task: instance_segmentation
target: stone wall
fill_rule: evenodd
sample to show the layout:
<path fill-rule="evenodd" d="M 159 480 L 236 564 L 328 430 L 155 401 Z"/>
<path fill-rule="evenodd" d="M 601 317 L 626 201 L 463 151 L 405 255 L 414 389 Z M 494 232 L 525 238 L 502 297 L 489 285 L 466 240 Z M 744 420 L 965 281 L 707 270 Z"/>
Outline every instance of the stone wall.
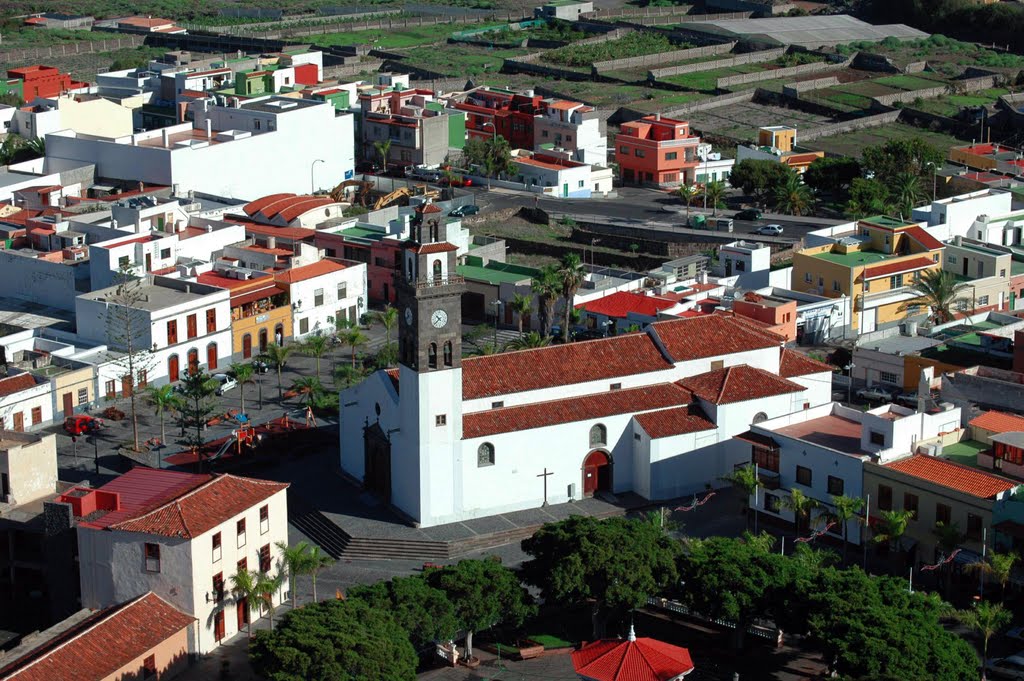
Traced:
<path fill-rule="evenodd" d="M 662 112 L 664 116 L 672 118 L 686 115 L 690 113 L 717 108 L 734 104 L 753 102 L 757 91 L 752 89 L 743 92 L 731 93 L 685 104 L 675 108 Z"/>
<path fill-rule="evenodd" d="M 732 86 L 781 78 L 816 73 L 836 72 L 848 68 L 851 60 L 847 59 L 839 63 L 830 63 L 824 62 L 805 64 L 795 66 L 724 77 L 716 80 L 716 88 L 723 89 Z"/>
<path fill-rule="evenodd" d="M 5 64 L 12 68 L 16 66 L 45 60 L 57 57 L 106 52 L 119 49 L 139 47 L 145 43 L 145 36 L 139 35 L 126 35 L 121 37 L 104 40 L 63 42 L 59 44 L 41 47 L 0 51 L 0 64 Z"/>
<path fill-rule="evenodd" d="M 784 95 L 794 98 L 798 98 L 800 93 L 834 86 L 839 84 L 839 79 L 835 76 L 828 76 L 809 80 L 796 82 L 784 85 L 783 89 Z"/>
<path fill-rule="evenodd" d="M 901 110 L 893 110 L 882 113 L 868 116 L 852 120 L 820 126 L 814 128 L 802 129 L 798 131 L 798 142 L 805 142 L 820 138 L 894 123 L 899 119 L 901 114 Z"/>
<path fill-rule="evenodd" d="M 787 48 L 776 48 L 768 50 L 753 52 L 737 55 L 723 59 L 651 70 L 648 74 L 648 80 L 657 80 L 664 77 L 729 67 L 752 63 L 757 63 L 769 61 L 785 55 Z"/>
<path fill-rule="evenodd" d="M 737 42 L 728 42 L 723 44 L 678 50 L 634 57 L 617 59 L 593 63 L 592 68 L 595 73 L 605 72 L 614 70 L 656 65 L 668 63 L 713 55 L 726 54 L 732 51 Z"/>

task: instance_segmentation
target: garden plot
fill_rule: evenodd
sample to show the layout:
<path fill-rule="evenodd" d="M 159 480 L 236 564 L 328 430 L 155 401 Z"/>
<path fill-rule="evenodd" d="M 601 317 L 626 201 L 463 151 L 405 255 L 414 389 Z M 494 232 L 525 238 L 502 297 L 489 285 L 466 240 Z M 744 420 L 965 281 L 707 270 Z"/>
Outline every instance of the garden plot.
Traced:
<path fill-rule="evenodd" d="M 771 105 L 749 102 L 719 107 L 690 114 L 688 118 L 693 128 L 704 134 L 720 135 L 743 141 L 754 141 L 757 136 L 757 129 L 764 126 L 775 125 L 789 125 L 797 127 L 797 139 L 799 143 L 801 128 L 805 129 L 820 126 L 834 121 L 829 117 Z"/>
<path fill-rule="evenodd" d="M 520 48 L 496 49 L 458 43 L 414 48 L 402 51 L 407 55 L 404 63 L 431 71 L 455 77 L 477 76 L 486 73 L 496 73 L 500 71 L 504 59 L 520 57 L 531 52 L 531 50 Z"/>
<path fill-rule="evenodd" d="M 883 144 L 891 140 L 903 140 L 920 139 L 942 149 L 962 144 L 966 141 L 944 133 L 934 132 L 902 123 L 893 124 L 820 138 L 800 145 L 815 150 L 822 150 L 829 153 L 859 158 L 865 147 Z M 799 130 L 796 138 L 799 140 Z"/>
<path fill-rule="evenodd" d="M 672 76 L 666 76 L 660 80 L 692 90 L 710 92 L 716 92 L 718 79 L 730 76 L 765 72 L 793 66 L 824 61 L 824 57 L 803 53 L 797 59 L 792 55 L 787 55 L 770 61 L 744 64 Z M 744 86 L 729 87 L 728 90 L 738 90 L 750 87 L 757 87 L 759 83 L 751 83 Z M 718 59 L 729 56 L 730 55 L 724 55 Z"/>
<path fill-rule="evenodd" d="M 849 112 L 869 109 L 872 104 L 872 98 L 907 91 L 923 90 L 946 85 L 948 81 L 940 76 L 922 75 L 895 75 L 844 83 L 831 87 L 806 93 L 801 97 L 809 101 L 814 101 L 844 111 Z"/>
<path fill-rule="evenodd" d="M 641 56 L 683 49 L 690 45 L 676 45 L 663 35 L 640 32 L 633 32 L 621 38 L 600 43 L 581 45 L 571 45 L 553 50 L 544 55 L 542 62 L 564 68 L 584 70 L 590 72 L 592 63 L 618 59 Z"/>

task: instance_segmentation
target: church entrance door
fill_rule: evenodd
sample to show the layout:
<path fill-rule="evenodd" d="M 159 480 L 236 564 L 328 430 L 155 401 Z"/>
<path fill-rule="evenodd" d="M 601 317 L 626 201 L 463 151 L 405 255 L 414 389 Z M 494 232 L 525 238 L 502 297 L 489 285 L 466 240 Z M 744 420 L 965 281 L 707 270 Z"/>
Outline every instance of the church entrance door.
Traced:
<path fill-rule="evenodd" d="M 583 468 L 583 497 L 590 497 L 599 491 L 611 491 L 611 481 L 612 465 L 607 453 L 599 450 L 594 450 L 586 457 Z"/>
<path fill-rule="evenodd" d="M 377 423 L 365 429 L 364 442 L 364 485 L 366 489 L 382 498 L 386 502 L 390 502 L 391 482 L 391 445 L 386 436 Z"/>

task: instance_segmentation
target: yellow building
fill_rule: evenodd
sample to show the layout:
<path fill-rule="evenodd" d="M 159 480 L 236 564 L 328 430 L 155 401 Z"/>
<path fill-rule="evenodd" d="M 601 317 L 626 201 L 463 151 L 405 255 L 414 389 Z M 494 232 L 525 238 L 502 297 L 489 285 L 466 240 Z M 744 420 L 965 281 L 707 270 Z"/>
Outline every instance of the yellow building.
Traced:
<path fill-rule="evenodd" d="M 292 317 L 287 291 L 279 285 L 271 275 L 257 276 L 251 279 L 237 279 L 230 276 L 230 272 L 215 272 L 200 274 L 197 282 L 229 289 L 231 293 L 230 304 L 231 311 L 233 358 L 247 360 L 263 352 L 270 343 L 280 344 L 292 336 Z"/>
<path fill-rule="evenodd" d="M 859 333 L 866 333 L 929 312 L 926 308 L 915 304 L 919 297 L 912 285 L 925 272 L 941 268 L 943 244 L 929 234 L 917 223 L 908 223 L 883 215 L 858 221 L 855 234 L 841 235 L 836 243 L 804 249 L 794 255 L 792 289 L 835 298 L 849 296 L 854 298 L 851 327 Z"/>

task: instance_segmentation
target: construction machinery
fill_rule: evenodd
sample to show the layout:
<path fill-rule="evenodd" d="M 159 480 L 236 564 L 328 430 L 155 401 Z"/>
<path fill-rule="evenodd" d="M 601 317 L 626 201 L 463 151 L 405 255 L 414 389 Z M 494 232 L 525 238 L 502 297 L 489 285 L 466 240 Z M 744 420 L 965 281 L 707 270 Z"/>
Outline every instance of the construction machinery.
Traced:
<path fill-rule="evenodd" d="M 337 202 L 344 202 L 348 200 L 347 196 L 349 188 L 355 188 L 352 203 L 357 203 L 366 208 L 370 198 L 371 191 L 376 183 L 369 181 L 351 179 L 340 182 L 330 193 L 331 199 Z"/>
<path fill-rule="evenodd" d="M 428 188 L 424 183 L 410 187 L 400 187 L 378 199 L 374 206 L 374 210 L 379 210 L 405 197 L 420 196 L 427 198 L 436 200 L 439 196 L 439 192 Z"/>

